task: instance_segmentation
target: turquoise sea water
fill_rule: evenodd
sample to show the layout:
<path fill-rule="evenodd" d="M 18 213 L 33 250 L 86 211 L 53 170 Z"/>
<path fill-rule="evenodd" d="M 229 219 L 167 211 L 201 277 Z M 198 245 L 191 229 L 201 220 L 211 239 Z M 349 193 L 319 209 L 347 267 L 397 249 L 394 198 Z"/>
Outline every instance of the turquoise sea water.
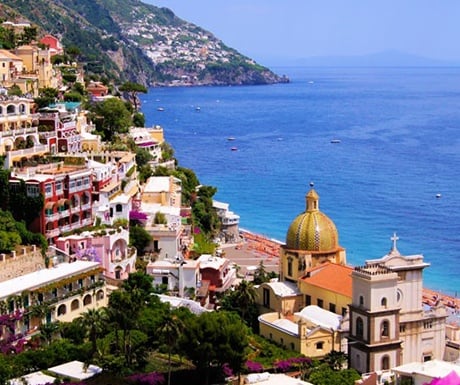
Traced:
<path fill-rule="evenodd" d="M 422 254 L 431 265 L 424 273 L 425 286 L 454 295 L 460 292 L 460 68 L 292 68 L 275 68 L 275 72 L 289 76 L 292 83 L 264 86 L 180 88 L 152 88 L 147 95 L 140 95 L 147 126 L 159 124 L 164 127 L 166 140 L 172 145 L 181 166 L 194 169 L 201 183 L 218 187 L 217 199 L 229 203 L 231 209 L 241 216 L 240 227 L 283 241 L 290 222 L 305 209 L 305 196 L 312 181 L 320 197 L 320 209 L 334 221 L 339 232 L 339 243 L 346 248 L 348 263 L 359 266 L 367 259 L 379 258 L 391 250 L 390 238 L 395 231 L 399 237 L 398 248 L 403 255 Z M 341 143 L 331 143 L 335 138 Z"/>

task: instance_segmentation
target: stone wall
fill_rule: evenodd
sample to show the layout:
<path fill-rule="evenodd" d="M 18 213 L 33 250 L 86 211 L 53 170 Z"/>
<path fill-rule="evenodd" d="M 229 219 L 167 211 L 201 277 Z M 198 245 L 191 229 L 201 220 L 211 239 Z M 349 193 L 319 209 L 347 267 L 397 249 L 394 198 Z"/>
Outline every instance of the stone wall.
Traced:
<path fill-rule="evenodd" d="M 41 254 L 40 249 L 33 245 L 34 246 L 22 246 L 18 248 L 10 254 L 0 254 L 0 282 L 1 282 L 26 274 L 45 268 L 43 256 Z"/>

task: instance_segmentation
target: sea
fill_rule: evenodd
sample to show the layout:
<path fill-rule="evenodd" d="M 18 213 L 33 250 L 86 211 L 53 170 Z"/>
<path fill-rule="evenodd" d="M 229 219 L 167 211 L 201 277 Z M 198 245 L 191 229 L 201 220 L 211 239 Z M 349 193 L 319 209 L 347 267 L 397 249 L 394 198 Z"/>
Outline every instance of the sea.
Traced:
<path fill-rule="evenodd" d="M 215 199 L 230 204 L 230 210 L 239 215 L 241 228 L 284 242 L 288 227 L 295 217 L 305 210 L 307 193 L 313 185 L 320 198 L 319 207 L 336 225 L 339 235 L 339 242 L 346 250 L 348 263 L 354 266 L 363 265 L 366 260 L 380 258 L 390 251 L 394 234 L 399 238 L 395 244 L 402 255 L 423 254 L 425 262 L 431 265 L 424 270 L 424 286 L 454 296 L 460 293 L 460 68 L 440 67 L 341 67 L 275 67 L 273 72 L 290 77 L 290 83 L 258 86 L 188 87 L 150 88 L 147 94 L 140 94 L 147 127 L 158 125 L 163 126 L 166 141 L 173 147 L 180 166 L 193 169 L 202 184 L 217 187 Z"/>

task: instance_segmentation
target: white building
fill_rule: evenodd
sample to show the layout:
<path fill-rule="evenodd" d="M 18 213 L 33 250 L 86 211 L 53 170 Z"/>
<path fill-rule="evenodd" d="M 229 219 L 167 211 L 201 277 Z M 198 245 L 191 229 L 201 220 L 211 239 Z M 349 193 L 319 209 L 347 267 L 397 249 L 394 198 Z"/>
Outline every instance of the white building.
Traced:
<path fill-rule="evenodd" d="M 422 304 L 423 270 L 430 265 L 424 262 L 422 255 L 402 256 L 396 248 L 396 235 L 392 238 L 393 246 L 390 252 L 380 259 L 366 261 L 365 265 L 354 269 L 352 273 L 352 303 L 349 307 L 350 311 L 350 331 L 348 347 L 349 366 L 363 373 L 385 370 L 412 362 L 420 362 L 438 359 L 443 359 L 446 339 L 446 322 L 447 312 L 443 305 L 435 306 L 425 311 Z"/>

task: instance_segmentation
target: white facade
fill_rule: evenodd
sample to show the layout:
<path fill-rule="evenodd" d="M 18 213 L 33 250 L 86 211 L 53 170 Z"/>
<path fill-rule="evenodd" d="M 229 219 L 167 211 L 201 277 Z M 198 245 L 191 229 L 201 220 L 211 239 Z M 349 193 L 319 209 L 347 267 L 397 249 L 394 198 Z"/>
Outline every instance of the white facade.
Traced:
<path fill-rule="evenodd" d="M 374 260 L 368 260 L 364 266 L 356 267 L 352 273 L 353 291 L 350 309 L 350 334 L 348 347 L 349 365 L 362 373 L 386 370 L 399 365 L 411 362 L 421 362 L 436 359 L 442 359 L 444 355 L 446 332 L 446 310 L 444 306 L 435 306 L 426 311 L 422 306 L 423 269 L 429 266 L 423 259 L 423 255 L 402 256 L 396 248 L 396 236 L 393 236 L 394 243 L 392 250 L 382 258 Z"/>

